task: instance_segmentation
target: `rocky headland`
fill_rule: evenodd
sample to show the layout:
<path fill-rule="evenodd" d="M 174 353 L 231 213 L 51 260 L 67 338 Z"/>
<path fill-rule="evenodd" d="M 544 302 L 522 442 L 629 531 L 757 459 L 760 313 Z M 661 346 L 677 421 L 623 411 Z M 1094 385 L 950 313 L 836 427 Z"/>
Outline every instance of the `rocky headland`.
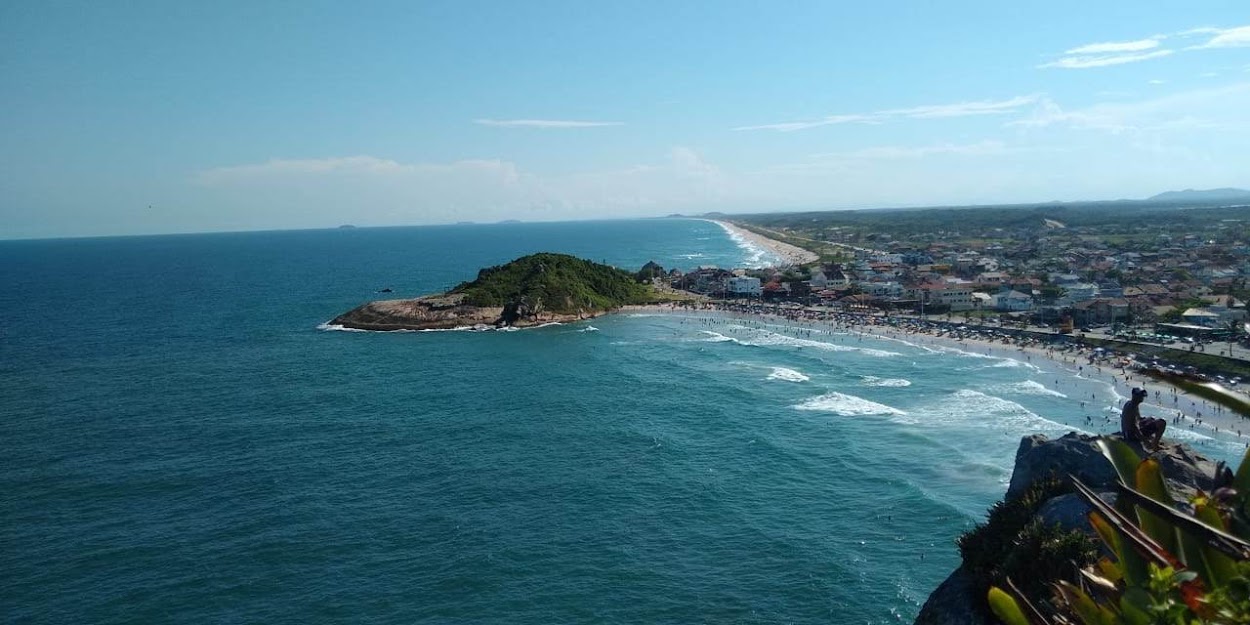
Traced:
<path fill-rule="evenodd" d="M 1024 436 L 1017 451 L 1012 475 L 1004 502 L 1018 501 L 1037 481 L 1049 478 L 1070 481 L 1069 476 L 1075 476 L 1109 502 L 1115 502 L 1117 472 L 1096 445 L 1098 437 L 1070 433 L 1057 439 L 1048 439 L 1042 435 Z M 986 587 L 970 569 L 970 564 L 965 557 L 965 562 L 931 593 L 914 622 L 918 625 L 992 625 L 998 622 L 990 613 L 986 604 Z M 1178 501 L 1186 501 L 1199 490 L 1211 493 L 1216 469 L 1215 463 L 1195 453 L 1186 445 L 1165 443 L 1159 451 L 1148 452 L 1135 443 L 1129 443 L 1143 458 L 1148 456 L 1160 462 L 1168 489 Z M 1034 518 L 1046 526 L 1056 526 L 1063 531 L 1079 531 L 1094 536 L 1086 518 L 1091 508 L 1075 494 L 1063 493 L 1036 502 Z"/>
<path fill-rule="evenodd" d="M 475 280 L 463 283 L 447 292 L 408 299 L 379 300 L 366 303 L 334 318 L 327 325 L 359 330 L 380 331 L 453 329 L 458 328 L 484 329 L 532 326 L 593 318 L 624 306 L 658 301 L 664 297 L 640 281 L 639 275 L 564 254 L 541 253 L 523 257 L 503 265 L 482 269 Z"/>

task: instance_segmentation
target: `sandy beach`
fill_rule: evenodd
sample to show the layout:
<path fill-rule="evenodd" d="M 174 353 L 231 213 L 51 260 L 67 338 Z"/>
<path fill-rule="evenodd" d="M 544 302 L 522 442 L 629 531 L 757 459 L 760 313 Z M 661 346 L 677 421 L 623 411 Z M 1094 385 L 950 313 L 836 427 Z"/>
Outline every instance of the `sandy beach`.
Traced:
<path fill-rule="evenodd" d="M 752 232 L 728 222 L 717 220 L 710 220 L 719 225 L 731 234 L 759 247 L 764 248 L 781 258 L 784 265 L 791 266 L 798 266 L 810 264 L 819 261 L 819 256 L 811 251 Z"/>

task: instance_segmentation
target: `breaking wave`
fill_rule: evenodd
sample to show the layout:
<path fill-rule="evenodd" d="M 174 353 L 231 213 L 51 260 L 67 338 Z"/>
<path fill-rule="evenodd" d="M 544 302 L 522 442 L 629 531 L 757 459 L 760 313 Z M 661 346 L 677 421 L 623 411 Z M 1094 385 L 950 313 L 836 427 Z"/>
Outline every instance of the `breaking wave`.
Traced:
<path fill-rule="evenodd" d="M 792 369 L 781 367 L 773 367 L 771 372 L 766 379 L 794 382 L 804 382 L 810 380 L 810 377 Z"/>
<path fill-rule="evenodd" d="M 798 410 L 830 412 L 843 416 L 882 415 L 905 415 L 906 413 L 898 409 L 863 398 L 834 391 L 812 398 L 791 407 Z"/>

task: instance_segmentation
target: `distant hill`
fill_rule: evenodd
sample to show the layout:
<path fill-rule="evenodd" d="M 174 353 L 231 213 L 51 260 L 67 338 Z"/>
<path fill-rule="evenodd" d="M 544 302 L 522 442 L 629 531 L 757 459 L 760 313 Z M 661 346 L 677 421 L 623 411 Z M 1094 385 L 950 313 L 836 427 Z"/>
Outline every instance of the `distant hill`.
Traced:
<path fill-rule="evenodd" d="M 1200 190 L 1188 189 L 1180 191 L 1169 191 L 1149 197 L 1146 201 L 1194 202 L 1243 201 L 1250 201 L 1250 190 L 1234 188 L 1218 188 L 1220 189 Z"/>
<path fill-rule="evenodd" d="M 460 284 L 450 291 L 450 295 L 463 295 L 465 304 L 480 307 L 497 307 L 522 302 L 554 313 L 574 313 L 579 311 L 610 310 L 623 305 L 647 301 L 650 289 L 636 281 L 633 274 L 622 270 L 563 254 L 540 253 L 523 257 L 506 264 L 480 270 L 476 280 Z"/>

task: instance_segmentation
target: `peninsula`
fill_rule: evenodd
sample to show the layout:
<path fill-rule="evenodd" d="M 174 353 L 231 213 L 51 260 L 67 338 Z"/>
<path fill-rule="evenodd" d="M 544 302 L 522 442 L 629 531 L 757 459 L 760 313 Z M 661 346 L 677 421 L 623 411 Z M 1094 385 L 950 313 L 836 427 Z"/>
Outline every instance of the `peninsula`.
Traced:
<path fill-rule="evenodd" d="M 592 318 L 627 305 L 651 303 L 672 299 L 641 280 L 639 276 L 620 269 L 562 254 L 539 253 L 522 257 L 506 264 L 480 270 L 476 279 L 459 285 L 447 292 L 410 299 L 383 300 L 366 303 L 333 319 L 329 324 L 351 329 L 379 331 L 448 329 L 471 327 L 477 329 L 530 326 Z"/>

